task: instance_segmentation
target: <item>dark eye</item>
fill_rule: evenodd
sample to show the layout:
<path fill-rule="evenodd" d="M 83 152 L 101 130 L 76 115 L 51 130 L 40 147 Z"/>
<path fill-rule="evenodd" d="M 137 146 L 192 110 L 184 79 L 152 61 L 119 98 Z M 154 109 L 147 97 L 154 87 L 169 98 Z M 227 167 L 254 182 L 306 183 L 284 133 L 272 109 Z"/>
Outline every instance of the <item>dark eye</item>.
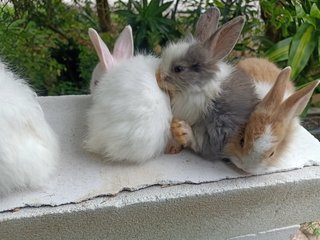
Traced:
<path fill-rule="evenodd" d="M 192 70 L 196 72 L 199 72 L 200 70 L 200 64 L 197 63 L 197 64 L 192 65 Z"/>
<path fill-rule="evenodd" d="M 243 148 L 244 144 L 244 138 L 243 137 L 241 138 L 239 143 L 240 143 L 241 148 Z"/>
<path fill-rule="evenodd" d="M 273 156 L 274 154 L 274 150 L 269 156 L 269 158 Z"/>
<path fill-rule="evenodd" d="M 182 66 L 178 66 L 180 65 L 174 67 L 174 71 L 175 73 L 179 73 L 183 71 L 184 69 L 184 67 Z"/>

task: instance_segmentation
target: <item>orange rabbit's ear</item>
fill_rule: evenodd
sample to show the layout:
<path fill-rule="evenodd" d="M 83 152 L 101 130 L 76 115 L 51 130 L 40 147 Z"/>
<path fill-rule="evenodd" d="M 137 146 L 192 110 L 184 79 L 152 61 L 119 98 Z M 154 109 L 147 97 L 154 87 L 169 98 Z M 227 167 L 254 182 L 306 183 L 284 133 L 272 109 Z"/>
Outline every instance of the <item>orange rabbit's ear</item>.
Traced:
<path fill-rule="evenodd" d="M 301 114 L 308 103 L 311 97 L 314 90 L 318 85 L 320 82 L 320 80 L 318 80 L 310 83 L 309 84 L 292 95 L 282 103 L 279 109 L 279 113 L 281 117 L 286 118 L 289 120 Z"/>
<path fill-rule="evenodd" d="M 266 109 L 271 111 L 276 109 L 279 107 L 283 100 L 286 90 L 287 82 L 290 81 L 291 68 L 289 67 L 285 67 L 279 74 L 276 81 L 273 86 L 268 93 L 257 107 L 258 108 Z"/>

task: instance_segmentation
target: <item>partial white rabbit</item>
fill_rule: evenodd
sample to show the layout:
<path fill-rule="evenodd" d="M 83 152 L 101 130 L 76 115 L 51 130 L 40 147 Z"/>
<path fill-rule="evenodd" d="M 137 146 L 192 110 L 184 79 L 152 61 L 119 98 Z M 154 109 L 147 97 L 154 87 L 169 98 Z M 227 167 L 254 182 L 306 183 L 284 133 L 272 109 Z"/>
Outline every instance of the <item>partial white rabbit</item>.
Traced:
<path fill-rule="evenodd" d="M 85 148 L 89 151 L 100 154 L 108 160 L 117 161 L 143 162 L 158 156 L 164 152 L 170 138 L 171 138 L 170 125 L 172 117 L 169 98 L 167 94 L 158 87 L 155 76 L 159 63 L 159 59 L 150 55 L 139 55 L 131 57 L 133 46 L 131 32 L 131 27 L 127 26 L 116 41 L 127 44 L 117 44 L 117 51 L 123 57 L 121 62 L 115 60 L 95 30 L 89 28 L 89 34 L 100 60 L 99 69 L 104 69 L 104 72 L 99 72 L 100 76 L 96 79 L 98 84 L 92 93 L 92 105 L 88 112 L 88 135 L 85 144 Z"/>
<path fill-rule="evenodd" d="M 24 81 L 8 70 L 4 64 L 0 62 L 0 134 L 0 196 L 14 190 L 18 190 L 29 187 L 34 188 L 42 186 L 49 181 L 52 173 L 55 168 L 59 153 L 59 148 L 56 136 L 46 121 L 41 108 L 36 98 L 36 95 Z"/>

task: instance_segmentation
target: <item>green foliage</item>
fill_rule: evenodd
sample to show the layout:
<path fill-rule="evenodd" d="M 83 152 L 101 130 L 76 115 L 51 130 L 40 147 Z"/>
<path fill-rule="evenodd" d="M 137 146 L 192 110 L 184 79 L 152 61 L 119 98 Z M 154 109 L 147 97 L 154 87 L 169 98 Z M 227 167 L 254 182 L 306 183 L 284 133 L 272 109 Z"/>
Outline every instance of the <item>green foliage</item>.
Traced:
<path fill-rule="evenodd" d="M 130 24 L 133 29 L 135 48 L 140 51 L 157 52 L 169 41 L 177 39 L 189 32 L 193 32 L 197 21 L 201 13 L 211 6 L 219 7 L 221 14 L 220 25 L 240 15 L 244 15 L 247 20 L 240 39 L 230 60 L 241 55 L 253 55 L 266 56 L 281 67 L 292 65 L 293 75 L 297 87 L 320 77 L 320 2 L 315 0 L 289 0 L 261 0 L 261 19 L 254 1 L 248 0 L 174 0 L 170 1 L 152 0 L 129 0 L 128 3 L 118 0 L 111 13 L 112 25 L 112 31 L 99 34 L 112 50 L 116 38 L 125 25 Z M 24 0 L 4 0 L 0 6 L 0 57 L 14 68 L 25 78 L 29 79 L 32 84 L 39 94 L 44 95 L 76 94 L 88 92 L 88 85 L 92 70 L 97 61 L 97 57 L 87 35 L 87 28 L 92 27 L 99 31 L 99 23 L 93 0 L 73 0 L 71 4 L 66 4 L 59 0 L 36 0 L 32 1 Z"/>
<path fill-rule="evenodd" d="M 88 1 L 83 6 L 73 5 L 67 5 L 58 0 L 47 1 L 43 0 L 29 1 L 21 1 L 15 1 L 13 5 L 8 4 L 0 6 L 0 43 L 1 41 L 0 52 L 1 58 L 11 66 L 15 67 L 18 73 L 29 81 L 40 95 L 50 95 L 73 94 L 86 93 L 88 88 L 88 82 L 90 75 L 95 63 L 89 56 L 95 56 L 87 35 L 87 29 L 95 24 L 94 13 Z"/>
<path fill-rule="evenodd" d="M 267 27 L 267 36 L 271 39 L 276 39 L 277 43 L 270 47 L 265 53 L 266 56 L 273 61 L 278 63 L 282 66 L 290 65 L 292 68 L 292 77 L 296 82 L 299 85 L 312 81 L 320 77 L 320 73 L 319 69 L 320 65 L 320 9 L 320 2 L 312 0 L 302 1 L 293 0 L 289 1 L 273 1 L 262 0 L 261 5 Z"/>
<path fill-rule="evenodd" d="M 262 30 L 262 23 L 259 19 L 257 9 L 252 0 L 215 0 L 197 1 L 183 0 L 182 4 L 186 7 L 185 10 L 179 11 L 180 19 L 179 19 L 182 32 L 186 32 L 189 31 L 194 32 L 195 26 L 198 19 L 201 14 L 208 8 L 213 6 L 218 7 L 221 13 L 220 21 L 220 25 L 221 25 L 236 17 L 241 15 L 246 17 L 246 22 L 243 31 L 242 37 L 239 41 L 235 48 L 236 50 L 243 51 L 255 51 L 254 47 L 258 42 L 257 35 L 261 34 Z"/>
<path fill-rule="evenodd" d="M 127 23 L 130 24 L 133 30 L 134 38 L 134 44 L 136 49 L 149 51 L 156 49 L 159 45 L 162 46 L 168 41 L 180 36 L 180 33 L 176 29 L 176 25 L 174 19 L 168 17 L 169 13 L 166 13 L 171 5 L 172 5 L 173 1 L 165 2 L 158 0 L 150 0 L 152 1 L 143 0 L 142 2 L 138 0 L 129 0 L 127 4 L 122 1 L 118 1 L 117 5 L 119 9 L 115 13 L 126 19 Z"/>

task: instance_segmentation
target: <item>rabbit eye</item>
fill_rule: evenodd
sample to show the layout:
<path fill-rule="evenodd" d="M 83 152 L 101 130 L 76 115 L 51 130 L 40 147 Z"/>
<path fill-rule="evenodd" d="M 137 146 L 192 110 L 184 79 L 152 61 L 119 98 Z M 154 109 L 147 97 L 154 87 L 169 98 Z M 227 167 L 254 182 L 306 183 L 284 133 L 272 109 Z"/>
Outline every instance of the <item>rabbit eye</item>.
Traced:
<path fill-rule="evenodd" d="M 269 158 L 273 156 L 274 154 L 274 150 L 269 156 Z"/>
<path fill-rule="evenodd" d="M 175 73 L 179 73 L 183 71 L 184 69 L 184 67 L 182 66 L 178 66 L 180 65 L 174 67 L 174 71 Z"/>
<path fill-rule="evenodd" d="M 241 148 L 243 148 L 244 144 L 244 138 L 243 137 L 241 138 L 239 143 L 240 143 Z"/>

